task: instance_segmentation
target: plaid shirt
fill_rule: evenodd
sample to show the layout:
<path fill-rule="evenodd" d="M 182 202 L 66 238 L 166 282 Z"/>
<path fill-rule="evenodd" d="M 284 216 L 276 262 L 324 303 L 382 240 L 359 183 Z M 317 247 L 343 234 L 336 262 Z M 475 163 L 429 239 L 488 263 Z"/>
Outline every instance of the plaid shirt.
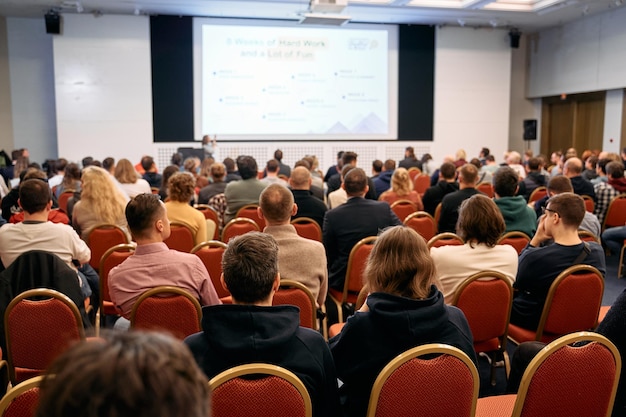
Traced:
<path fill-rule="evenodd" d="M 621 193 L 617 190 L 607 182 L 601 182 L 594 185 L 594 189 L 596 196 L 596 202 L 595 206 L 594 213 L 597 217 L 601 225 L 608 210 L 609 205 L 612 199 Z"/>

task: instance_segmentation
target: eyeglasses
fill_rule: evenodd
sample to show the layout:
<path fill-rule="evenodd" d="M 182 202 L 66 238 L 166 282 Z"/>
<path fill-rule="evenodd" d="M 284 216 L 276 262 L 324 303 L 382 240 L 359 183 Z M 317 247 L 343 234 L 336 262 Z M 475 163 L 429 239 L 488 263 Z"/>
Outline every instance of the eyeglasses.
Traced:
<path fill-rule="evenodd" d="M 557 211 L 550 209 L 546 207 L 542 207 L 542 214 L 545 214 L 546 212 L 547 211 L 552 212 L 556 214 L 560 217 L 560 215 Z"/>

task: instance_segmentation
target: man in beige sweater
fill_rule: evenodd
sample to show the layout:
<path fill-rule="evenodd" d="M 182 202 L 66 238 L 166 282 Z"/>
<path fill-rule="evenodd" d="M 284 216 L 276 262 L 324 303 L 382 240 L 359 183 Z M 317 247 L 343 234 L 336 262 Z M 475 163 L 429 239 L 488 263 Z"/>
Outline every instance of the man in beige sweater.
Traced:
<path fill-rule="evenodd" d="M 261 194 L 259 200 L 259 215 L 265 219 L 266 225 L 264 232 L 273 236 L 278 243 L 279 251 L 278 256 L 279 270 L 281 278 L 302 282 L 312 293 L 317 302 L 318 307 L 323 306 L 326 297 L 328 284 L 327 277 L 327 262 L 324 247 L 320 242 L 300 237 L 290 222 L 291 217 L 297 213 L 297 206 L 294 202 L 293 196 L 289 189 L 279 184 L 271 184 Z"/>

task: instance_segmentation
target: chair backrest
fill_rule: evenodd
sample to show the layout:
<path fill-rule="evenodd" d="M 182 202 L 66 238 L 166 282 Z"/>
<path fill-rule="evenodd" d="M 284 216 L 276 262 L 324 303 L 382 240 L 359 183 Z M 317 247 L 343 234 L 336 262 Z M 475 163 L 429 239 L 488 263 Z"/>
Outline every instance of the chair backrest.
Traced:
<path fill-rule="evenodd" d="M 113 304 L 109 293 L 108 278 L 110 270 L 124 261 L 134 253 L 135 246 L 131 244 L 119 244 L 108 249 L 102 256 L 100 260 L 99 269 L 100 304 L 100 314 L 101 324 L 102 324 L 106 315 L 117 315 L 118 313 Z"/>
<path fill-rule="evenodd" d="M 494 189 L 492 184 L 489 182 L 480 182 L 476 187 L 477 190 L 485 194 L 490 198 L 493 198 L 495 193 L 494 194 Z"/>
<path fill-rule="evenodd" d="M 595 328 L 602 300 L 604 288 L 604 279 L 602 275 L 595 267 L 588 265 L 574 265 L 560 273 L 550 287 L 543 309 L 536 334 L 536 340 L 553 340 L 565 334 Z"/>
<path fill-rule="evenodd" d="M 228 222 L 224 227 L 222 233 L 222 242 L 227 243 L 231 238 L 253 231 L 261 231 L 259 225 L 253 220 L 249 218 L 242 217 L 238 217 Z"/>
<path fill-rule="evenodd" d="M 298 235 L 305 238 L 322 242 L 322 230 L 318 223 L 314 219 L 307 217 L 299 217 L 291 220 L 291 223 L 295 228 Z"/>
<path fill-rule="evenodd" d="M 193 231 L 186 224 L 177 222 L 171 222 L 170 225 L 171 232 L 168 238 L 163 241 L 168 247 L 168 248 L 183 252 L 190 252 L 195 245 L 195 239 Z"/>
<path fill-rule="evenodd" d="M 459 236 L 454 233 L 450 232 L 443 232 L 445 233 L 440 233 L 431 238 L 427 243 L 428 248 L 437 247 L 448 245 L 462 245 L 466 242 Z"/>
<path fill-rule="evenodd" d="M 580 230 L 579 228 L 578 232 L 578 236 L 582 241 L 593 242 L 600 244 L 600 238 L 591 232 L 586 230 Z"/>
<path fill-rule="evenodd" d="M 34 417 L 38 405 L 40 392 L 39 387 L 44 376 L 36 376 L 22 382 L 10 389 L 0 401 L 0 417 Z"/>
<path fill-rule="evenodd" d="M 623 226 L 626 222 L 626 194 L 620 194 L 612 199 L 610 203 L 605 216 L 603 220 L 602 227 L 602 231 L 610 227 Z"/>
<path fill-rule="evenodd" d="M 580 196 L 584 199 L 585 207 L 587 212 L 593 213 L 595 208 L 595 204 L 594 200 L 591 196 L 587 195 L 582 195 Z"/>
<path fill-rule="evenodd" d="M 25 291 L 14 298 L 8 306 L 4 318 L 10 380 L 15 384 L 42 373 L 53 360 L 73 342 L 83 340 L 85 337 L 82 318 L 76 304 L 64 294 L 54 290 L 45 288 L 40 288 Z"/>
<path fill-rule="evenodd" d="M 210 240 L 219 240 L 219 231 L 221 223 L 218 213 L 215 209 L 207 204 L 197 204 L 193 206 L 201 212 L 202 212 L 206 220 L 212 220 L 216 225 L 214 233 Z"/>
<path fill-rule="evenodd" d="M 67 208 L 69 199 L 74 196 L 75 190 L 71 189 L 67 189 L 60 194 L 57 200 L 59 208 L 62 212 L 67 214 Z"/>
<path fill-rule="evenodd" d="M 391 417 L 416 415 L 434 417 L 454 416 L 459 417 L 472 417 L 475 413 L 480 383 L 477 369 L 469 357 L 458 348 L 443 344 L 426 344 L 408 350 L 391 361 L 380 373 L 373 385 L 366 417 Z"/>
<path fill-rule="evenodd" d="M 127 235 L 119 226 L 112 224 L 101 224 L 93 228 L 88 237 L 88 245 L 91 251 L 91 255 L 90 264 L 94 270 L 98 271 L 102 255 L 110 248 L 119 244 L 126 244 L 130 243 Z"/>
<path fill-rule="evenodd" d="M 235 217 L 242 217 L 251 219 L 255 221 L 259 227 L 261 231 L 265 228 L 266 224 L 264 219 L 260 217 L 257 210 L 259 206 L 258 204 L 250 204 L 242 207 L 238 210 Z"/>
<path fill-rule="evenodd" d="M 432 216 L 428 213 L 424 211 L 418 211 L 411 214 L 404 219 L 404 224 L 409 227 L 413 229 L 424 238 L 427 242 L 437 234 L 437 224 Z"/>
<path fill-rule="evenodd" d="M 498 239 L 497 244 L 502 245 L 509 245 L 513 247 L 517 251 L 518 256 L 531 240 L 529 236 L 522 232 L 518 231 L 512 231 L 504 234 Z"/>
<path fill-rule="evenodd" d="M 442 207 L 442 203 L 441 202 L 439 202 L 435 209 L 434 216 L 433 215 L 436 224 L 438 225 L 440 220 Z"/>
<path fill-rule="evenodd" d="M 274 294 L 273 301 L 273 305 L 294 305 L 300 308 L 300 326 L 315 329 L 317 329 L 317 310 L 315 298 L 309 289 L 301 283 L 293 280 L 281 280 L 279 290 Z"/>
<path fill-rule="evenodd" d="M 201 259 L 207 270 L 217 293 L 220 298 L 229 296 L 231 294 L 221 284 L 220 277 L 222 273 L 222 266 L 221 262 L 223 254 L 227 247 L 227 245 L 220 241 L 212 240 L 210 241 L 204 242 L 194 247 L 191 252 Z"/>
<path fill-rule="evenodd" d="M 406 217 L 413 213 L 417 212 L 417 206 L 412 201 L 408 200 L 396 200 L 391 206 L 392 210 L 400 220 L 405 221 Z"/>
<path fill-rule="evenodd" d="M 490 346 L 483 349 L 482 344 L 489 344 L 494 339 L 498 339 L 503 349 L 505 345 L 513 297 L 513 290 L 509 279 L 502 273 L 495 271 L 483 271 L 472 275 L 466 279 L 458 286 L 451 304 L 462 310 L 466 317 L 473 335 L 475 348 L 478 352 L 495 350 Z"/>
<path fill-rule="evenodd" d="M 545 346 L 532 360 L 523 375 L 513 411 L 513 416 L 536 417 L 550 416 L 577 417 L 607 417 L 611 415 L 621 370 L 621 360 L 619 352 L 613 343 L 601 335 L 589 332 L 579 332 L 562 337 Z M 582 345 L 578 342 L 591 342 Z"/>
<path fill-rule="evenodd" d="M 408 170 L 409 178 L 410 176 L 411 181 L 414 181 L 416 177 L 422 173 L 422 172 L 419 168 L 415 167 L 410 167 Z"/>
<path fill-rule="evenodd" d="M 547 195 L 547 188 L 544 186 L 539 186 L 532 191 L 529 197 L 529 203 L 532 203 L 543 198 Z"/>
<path fill-rule="evenodd" d="M 185 290 L 177 287 L 169 286 L 158 286 L 143 293 L 133 305 L 130 317 L 130 327 L 136 329 L 166 331 L 181 340 L 190 335 L 201 331 L 202 310 L 198 300 Z"/>
<path fill-rule="evenodd" d="M 264 417 L 275 416 L 277 409 L 291 417 L 312 417 L 312 405 L 309 393 L 301 380 L 290 371 L 275 365 L 255 363 L 235 367 L 225 371 L 212 378 L 209 382 L 209 386 L 212 392 L 211 404 L 213 417 Z"/>
<path fill-rule="evenodd" d="M 362 239 L 354 245 L 349 255 L 345 279 L 344 284 L 344 288 L 341 302 L 345 303 L 348 297 L 348 293 L 358 294 L 364 285 L 363 279 L 363 275 L 367 260 L 377 238 L 377 236 L 370 236 Z"/>
<path fill-rule="evenodd" d="M 421 174 L 417 176 L 416 176 L 414 180 L 414 190 L 418 192 L 422 196 L 425 192 L 430 186 L 430 176 L 425 174 Z"/>

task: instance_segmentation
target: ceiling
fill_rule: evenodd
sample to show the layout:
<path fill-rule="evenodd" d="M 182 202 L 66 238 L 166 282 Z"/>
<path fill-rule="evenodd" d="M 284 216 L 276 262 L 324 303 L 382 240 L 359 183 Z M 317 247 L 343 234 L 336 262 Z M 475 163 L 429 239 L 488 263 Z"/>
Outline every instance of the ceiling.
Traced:
<path fill-rule="evenodd" d="M 348 6 L 339 13 L 350 16 L 352 22 L 366 22 L 404 24 L 424 24 L 474 27 L 517 28 L 526 33 L 534 32 L 605 12 L 610 12 L 626 6 L 626 0 L 358 0 L 349 0 Z M 126 14 L 156 14 L 267 19 L 299 20 L 300 16 L 311 9 L 310 0 L 101 0 L 0 0 L 0 16 L 41 17 L 51 8 L 61 13 Z M 342 0 L 311 0 L 336 3 Z"/>

